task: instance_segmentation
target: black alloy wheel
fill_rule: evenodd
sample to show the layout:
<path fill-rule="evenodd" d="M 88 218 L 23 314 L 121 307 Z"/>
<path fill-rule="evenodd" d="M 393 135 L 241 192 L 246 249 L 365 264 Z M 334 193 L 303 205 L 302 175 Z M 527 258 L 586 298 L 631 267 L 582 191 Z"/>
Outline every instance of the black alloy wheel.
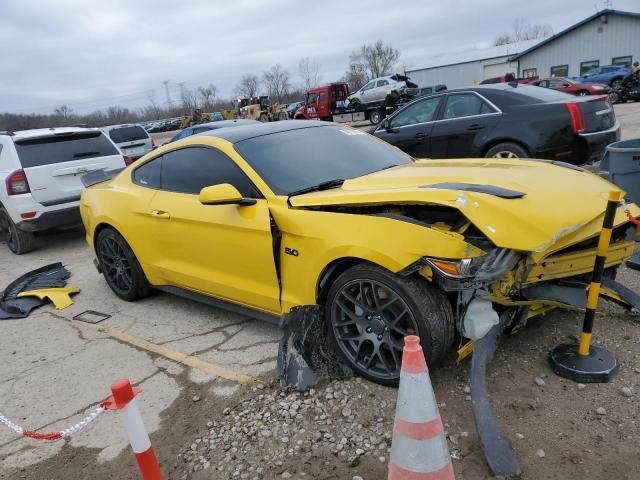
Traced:
<path fill-rule="evenodd" d="M 396 385 L 400 376 L 404 338 L 409 335 L 419 335 L 428 364 L 436 364 L 447 353 L 453 342 L 454 324 L 450 305 L 446 296 L 422 279 L 410 277 L 400 277 L 378 266 L 363 264 L 348 269 L 333 283 L 327 299 L 326 312 L 330 338 L 349 366 L 360 375 L 377 383 Z"/>

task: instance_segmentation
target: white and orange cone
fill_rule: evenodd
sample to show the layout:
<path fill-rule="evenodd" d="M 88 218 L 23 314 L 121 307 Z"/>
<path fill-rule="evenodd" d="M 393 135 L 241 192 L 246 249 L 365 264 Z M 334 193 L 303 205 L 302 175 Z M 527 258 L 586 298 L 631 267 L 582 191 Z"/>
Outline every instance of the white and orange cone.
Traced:
<path fill-rule="evenodd" d="M 405 337 L 405 344 L 403 352 L 401 373 L 389 466 L 388 480 L 454 480 L 454 473 L 441 418 L 438 409 L 419 337 L 413 335 Z"/>

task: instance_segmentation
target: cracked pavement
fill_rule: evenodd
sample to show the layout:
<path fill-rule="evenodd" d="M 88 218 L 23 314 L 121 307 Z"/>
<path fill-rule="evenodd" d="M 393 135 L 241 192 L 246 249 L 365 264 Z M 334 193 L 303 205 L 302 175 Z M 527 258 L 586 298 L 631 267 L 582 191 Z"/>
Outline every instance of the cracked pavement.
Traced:
<path fill-rule="evenodd" d="M 79 287 L 82 291 L 73 297 L 74 305 L 59 312 L 50 304 L 38 309 L 27 318 L 0 321 L 0 337 L 4 341 L 0 354 L 0 413 L 21 426 L 32 430 L 57 431 L 79 421 L 110 394 L 109 387 L 114 380 L 125 377 L 144 389 L 138 400 L 149 434 L 160 428 L 161 415 L 188 385 L 211 384 L 207 391 L 209 395 L 226 397 L 235 393 L 240 386 L 229 381 L 181 364 L 113 338 L 88 326 L 66 320 L 86 310 L 93 310 L 113 316 L 101 323 L 136 337 L 246 375 L 272 377 L 276 364 L 277 344 L 281 335 L 279 327 L 167 294 L 160 293 L 138 302 L 128 303 L 117 298 L 94 268 L 90 251 L 80 230 L 54 232 L 40 236 L 39 249 L 29 255 L 15 256 L 0 244 L 0 289 L 23 273 L 60 260 L 72 273 L 67 286 Z M 66 445 L 97 449 L 97 461 L 108 461 L 118 456 L 129 445 L 116 413 L 107 411 L 85 430 L 64 441 L 46 442 L 22 438 L 0 425 L 0 470 L 25 467 L 56 455 Z"/>

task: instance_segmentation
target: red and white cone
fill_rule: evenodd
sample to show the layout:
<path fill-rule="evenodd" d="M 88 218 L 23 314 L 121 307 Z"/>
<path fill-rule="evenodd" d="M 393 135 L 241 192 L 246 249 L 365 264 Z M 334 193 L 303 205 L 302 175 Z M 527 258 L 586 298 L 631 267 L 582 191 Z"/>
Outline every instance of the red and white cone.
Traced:
<path fill-rule="evenodd" d="M 111 385 L 112 396 L 102 404 L 107 409 L 119 410 L 121 414 L 122 423 L 129 439 L 133 451 L 143 480 L 163 480 L 163 476 L 142 419 L 135 397 L 143 389 L 136 387 L 132 387 L 128 379 L 122 379 L 115 382 Z"/>
<path fill-rule="evenodd" d="M 388 480 L 454 480 L 454 473 L 441 418 L 438 409 L 419 337 L 407 335 L 403 352 L 401 372 L 389 467 Z"/>

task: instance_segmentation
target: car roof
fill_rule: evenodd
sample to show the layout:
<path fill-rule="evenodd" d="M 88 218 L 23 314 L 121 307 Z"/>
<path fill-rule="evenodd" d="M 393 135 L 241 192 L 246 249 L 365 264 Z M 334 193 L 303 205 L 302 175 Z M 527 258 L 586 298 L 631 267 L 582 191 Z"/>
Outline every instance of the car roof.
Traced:
<path fill-rule="evenodd" d="M 113 129 L 131 127 L 139 126 L 142 127 L 142 124 L 136 123 L 125 123 L 127 124 L 122 124 L 110 125 L 102 127 L 100 128 L 107 129 Z"/>
<path fill-rule="evenodd" d="M 189 128 L 207 127 L 208 128 L 214 129 L 232 126 L 247 125 L 257 124 L 262 123 L 256 120 L 246 119 L 237 119 L 233 120 L 225 120 L 209 122 L 194 125 Z"/>
<path fill-rule="evenodd" d="M 92 131 L 96 131 L 100 132 L 100 129 L 96 128 L 67 127 L 50 127 L 52 128 L 30 129 L 31 130 L 14 131 L 12 136 L 14 140 L 29 138 L 46 137 L 66 134 Z"/>
<path fill-rule="evenodd" d="M 234 144 L 244 140 L 261 136 L 289 131 L 310 128 L 328 126 L 334 126 L 337 124 L 330 122 L 307 120 L 284 120 L 275 122 L 256 122 L 256 124 L 238 126 L 233 128 L 224 128 L 206 131 L 197 135 L 200 136 L 211 136 L 224 139 Z"/>

